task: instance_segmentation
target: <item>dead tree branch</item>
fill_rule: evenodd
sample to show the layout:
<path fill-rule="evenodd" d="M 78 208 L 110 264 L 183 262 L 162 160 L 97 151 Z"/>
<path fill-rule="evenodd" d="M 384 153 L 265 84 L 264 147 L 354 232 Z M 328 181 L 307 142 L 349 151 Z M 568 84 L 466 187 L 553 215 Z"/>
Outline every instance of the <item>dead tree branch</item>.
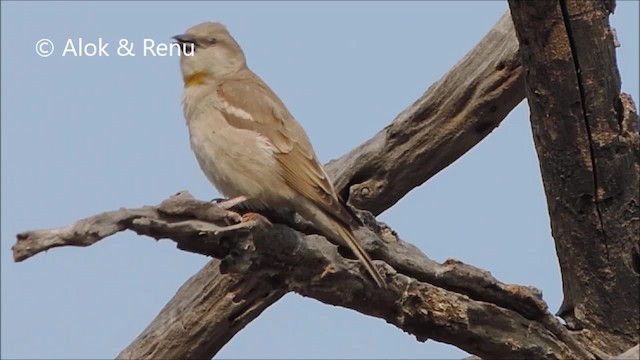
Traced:
<path fill-rule="evenodd" d="M 564 300 L 559 314 L 587 347 L 618 355 L 639 341 L 640 275 L 640 143 L 637 111 L 630 97 L 621 93 L 621 84 L 616 62 L 614 36 L 607 20 L 615 2 L 570 0 L 528 1 L 510 0 L 509 4 L 521 46 L 522 61 L 526 70 L 527 96 L 531 112 L 531 122 L 550 214 L 552 231 L 561 267 L 564 293 Z"/>
<path fill-rule="evenodd" d="M 401 240 L 386 226 L 367 213 L 360 214 L 367 227 L 359 230 L 356 234 L 365 246 L 387 262 L 377 260 L 376 264 L 386 277 L 388 289 L 380 289 L 370 282 L 357 261 L 344 258 L 337 247 L 319 235 L 305 235 L 292 229 L 297 220 L 288 218 L 286 225 L 255 222 L 232 224 L 225 212 L 214 204 L 193 199 L 188 193 L 180 193 L 157 206 L 138 209 L 122 209 L 101 214 L 58 229 L 32 231 L 20 234 L 14 248 L 15 259 L 24 259 L 55 246 L 88 246 L 119 231 L 128 230 L 157 239 L 171 239 L 183 250 L 221 259 L 221 273 L 241 274 L 256 281 L 268 282 L 272 289 L 270 293 L 248 293 L 239 288 L 227 295 L 227 301 L 258 296 L 274 299 L 276 295 L 291 291 L 334 305 L 347 307 L 369 315 L 381 318 L 424 341 L 430 338 L 455 345 L 479 356 L 489 357 L 499 354 L 512 358 L 543 358 L 548 359 L 593 358 L 549 312 L 538 290 L 499 282 L 487 272 L 453 260 L 438 264 L 429 259 L 415 247 Z"/>
<path fill-rule="evenodd" d="M 357 208 L 369 211 L 377 215 L 392 206 L 414 188 L 419 186 L 463 155 L 495 129 L 514 107 L 524 99 L 524 83 L 518 51 L 518 44 L 510 17 L 507 12 L 475 47 L 421 97 L 401 113 L 387 126 L 372 138 L 342 157 L 327 164 L 326 168 L 341 195 Z"/>

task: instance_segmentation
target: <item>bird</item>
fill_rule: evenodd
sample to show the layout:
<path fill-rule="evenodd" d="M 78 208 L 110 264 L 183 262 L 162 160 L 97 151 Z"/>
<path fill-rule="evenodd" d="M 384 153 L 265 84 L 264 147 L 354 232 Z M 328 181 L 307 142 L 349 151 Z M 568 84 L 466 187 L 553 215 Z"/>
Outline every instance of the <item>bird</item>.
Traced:
<path fill-rule="evenodd" d="M 384 279 L 352 231 L 363 224 L 339 196 L 318 158 L 307 134 L 282 101 L 261 78 L 248 67 L 244 51 L 221 22 L 204 22 L 189 28 L 185 33 L 172 37 L 180 48 L 180 68 L 184 84 L 182 106 L 189 133 L 190 146 L 202 171 L 219 192 L 228 198 L 244 197 L 250 209 L 270 209 L 281 207 L 294 210 L 311 223 L 324 235 L 336 241 L 346 243 L 379 287 L 386 287 Z"/>

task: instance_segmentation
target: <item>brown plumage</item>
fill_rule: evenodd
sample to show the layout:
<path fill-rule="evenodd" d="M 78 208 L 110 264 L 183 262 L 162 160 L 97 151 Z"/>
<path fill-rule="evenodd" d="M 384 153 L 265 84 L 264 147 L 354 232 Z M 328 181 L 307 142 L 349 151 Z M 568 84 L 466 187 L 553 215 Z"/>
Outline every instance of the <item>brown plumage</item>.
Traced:
<path fill-rule="evenodd" d="M 204 173 L 222 194 L 228 197 L 245 196 L 253 206 L 275 207 L 282 206 L 292 208 L 312 223 L 327 236 L 345 241 L 379 286 L 384 287 L 384 280 L 354 235 L 351 228 L 360 222 L 339 198 L 330 180 L 317 158 L 307 135 L 275 93 L 255 74 L 248 68 L 242 50 L 223 25 L 216 23 L 203 23 L 188 30 L 186 34 L 174 37 L 184 46 L 195 46 L 193 56 L 181 55 L 181 68 L 185 82 L 183 102 L 192 148 Z"/>

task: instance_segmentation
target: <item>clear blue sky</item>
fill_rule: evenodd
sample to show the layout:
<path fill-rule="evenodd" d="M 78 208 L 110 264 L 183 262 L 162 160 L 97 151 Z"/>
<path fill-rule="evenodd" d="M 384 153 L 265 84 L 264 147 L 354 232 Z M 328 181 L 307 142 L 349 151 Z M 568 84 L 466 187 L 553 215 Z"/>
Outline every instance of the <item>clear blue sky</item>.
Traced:
<path fill-rule="evenodd" d="M 299 3 L 117 2 L 2 2 L 2 113 L 2 266 L 2 358 L 112 358 L 146 327 L 181 284 L 209 260 L 204 257 L 178 251 L 170 241 L 158 242 L 126 232 L 87 248 L 58 248 L 18 264 L 13 262 L 10 249 L 19 231 L 65 225 L 83 217 L 113 209 L 154 204 L 184 188 L 203 200 L 219 196 L 199 169 L 190 149 L 180 102 L 182 86 L 177 57 L 119 57 L 115 52 L 119 38 L 126 38 L 138 46 L 145 37 L 167 43 L 171 37 L 202 21 L 223 21 L 245 50 L 250 67 L 269 83 L 305 127 L 322 162 L 339 157 L 380 130 L 473 47 L 508 7 L 505 1 L 477 2 L 352 2 Z M 539 287 L 553 312 L 561 305 L 561 284 L 539 171 L 530 131 L 527 106 L 523 103 L 481 144 L 379 217 L 438 262 L 452 257 L 486 269 L 502 281 Z M 237 335 L 219 354 L 218 358 L 463 358 L 465 353 L 451 346 L 430 341 L 424 344 L 383 321 L 290 293 Z M 617 52 L 624 89 L 638 102 L 638 1 L 620 1 L 612 21 L 622 45 Z M 60 57 L 65 40 L 78 37 L 109 42 L 111 57 Z M 35 43 L 43 37 L 53 41 L 57 51 L 46 59 L 35 54 Z"/>

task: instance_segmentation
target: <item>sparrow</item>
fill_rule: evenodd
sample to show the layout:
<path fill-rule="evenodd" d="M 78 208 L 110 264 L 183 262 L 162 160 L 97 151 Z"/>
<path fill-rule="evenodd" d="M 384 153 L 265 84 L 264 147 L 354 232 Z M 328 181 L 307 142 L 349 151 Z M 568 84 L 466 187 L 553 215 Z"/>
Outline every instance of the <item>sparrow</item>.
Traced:
<path fill-rule="evenodd" d="M 180 56 L 180 67 L 184 83 L 182 103 L 192 149 L 200 167 L 210 182 L 227 198 L 244 197 L 251 208 L 256 210 L 280 207 L 292 209 L 309 221 L 324 235 L 339 242 L 346 243 L 364 266 L 378 286 L 385 287 L 385 282 L 370 258 L 354 235 L 353 230 L 362 224 L 360 220 L 338 195 L 317 157 L 307 135 L 279 97 L 247 65 L 244 52 L 222 23 L 206 22 L 191 27 L 183 34 L 172 37 L 182 50 Z"/>

